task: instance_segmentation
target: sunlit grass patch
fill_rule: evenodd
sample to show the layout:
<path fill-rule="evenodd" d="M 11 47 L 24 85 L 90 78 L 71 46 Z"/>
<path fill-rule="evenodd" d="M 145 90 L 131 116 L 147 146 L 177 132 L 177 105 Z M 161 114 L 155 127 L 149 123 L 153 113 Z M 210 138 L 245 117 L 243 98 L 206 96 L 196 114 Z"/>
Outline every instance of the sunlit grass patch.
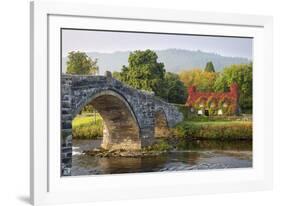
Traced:
<path fill-rule="evenodd" d="M 84 115 L 86 114 L 80 115 L 79 115 L 73 119 L 72 124 L 72 135 L 74 139 L 95 139 L 103 136 L 103 120 L 101 116 L 97 113 L 95 114 L 90 114 Z"/>

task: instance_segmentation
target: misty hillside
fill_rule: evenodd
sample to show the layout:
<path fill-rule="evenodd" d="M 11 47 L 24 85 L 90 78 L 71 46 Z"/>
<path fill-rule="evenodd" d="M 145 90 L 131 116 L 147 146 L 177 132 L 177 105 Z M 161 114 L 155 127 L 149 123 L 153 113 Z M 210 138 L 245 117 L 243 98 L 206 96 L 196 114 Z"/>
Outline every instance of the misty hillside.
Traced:
<path fill-rule="evenodd" d="M 224 67 L 232 64 L 249 63 L 250 59 L 235 57 L 230 57 L 222 56 L 218 54 L 205 52 L 201 51 L 195 51 L 176 49 L 168 49 L 166 50 L 156 50 L 158 57 L 158 61 L 164 63 L 166 71 L 174 72 L 176 73 L 182 70 L 186 70 L 198 67 L 203 69 L 208 61 L 212 61 L 214 65 L 216 71 L 221 71 Z M 123 65 L 128 65 L 128 61 L 129 51 L 118 51 L 120 52 L 108 53 L 88 52 L 87 54 L 92 58 L 97 58 L 100 71 L 99 73 L 103 75 L 106 70 L 113 71 L 120 71 Z M 64 73 L 66 70 L 66 63 L 67 59 L 65 56 L 62 60 L 62 69 Z"/>

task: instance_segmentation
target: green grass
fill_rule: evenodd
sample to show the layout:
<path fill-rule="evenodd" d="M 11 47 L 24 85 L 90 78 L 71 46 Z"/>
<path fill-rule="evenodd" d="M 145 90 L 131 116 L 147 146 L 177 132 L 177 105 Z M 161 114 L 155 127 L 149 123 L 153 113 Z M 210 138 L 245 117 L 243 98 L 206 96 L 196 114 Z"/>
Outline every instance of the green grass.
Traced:
<path fill-rule="evenodd" d="M 252 122 L 250 121 L 243 121 L 233 120 L 235 121 L 228 120 L 224 121 L 220 120 L 221 121 L 215 120 L 217 121 L 185 121 L 177 125 L 175 129 L 174 130 L 174 136 L 182 138 L 208 139 L 229 139 L 227 140 L 236 139 L 252 139 Z"/>
<path fill-rule="evenodd" d="M 89 115 L 80 115 L 74 118 L 72 122 L 72 126 L 73 128 L 81 126 L 84 126 L 89 124 L 93 124 L 95 122 L 95 118 L 93 114 L 91 115 L 87 114 Z M 96 114 L 96 119 L 97 123 L 99 121 L 103 121 L 100 115 L 98 114 Z"/>
<path fill-rule="evenodd" d="M 190 117 L 187 119 L 186 119 L 187 121 L 196 122 L 236 122 L 244 122 L 251 121 L 251 115 L 241 115 L 239 116 L 196 116 Z"/>
<path fill-rule="evenodd" d="M 95 118 L 94 114 L 82 114 L 84 115 L 80 115 L 74 118 L 72 122 L 72 135 L 74 139 L 96 139 L 103 136 L 103 120 L 99 114 L 98 115 L 97 113 Z"/>
<path fill-rule="evenodd" d="M 176 126 L 173 130 L 173 135 L 176 137 L 183 138 L 206 139 L 224 139 L 228 140 L 237 139 L 252 139 L 252 126 L 251 115 L 245 116 L 214 116 L 210 117 L 204 116 L 190 116 L 186 115 L 186 117 L 184 121 Z M 72 134 L 74 139 L 96 139 L 103 136 L 103 119 L 97 112 L 96 117 L 91 113 L 83 113 L 82 115 L 78 115 L 72 122 Z M 160 142 L 159 144 L 155 145 L 155 149 L 160 150 L 168 150 L 167 145 Z"/>
<path fill-rule="evenodd" d="M 190 121 L 187 123 L 192 125 L 211 126 L 216 126 L 220 125 L 222 126 L 226 126 L 230 127 L 228 126 L 239 125 L 244 125 L 252 122 L 246 121 L 235 121 L 227 120 L 225 121 L 217 120 L 215 121 L 197 121 L 199 122 L 194 121 Z"/>

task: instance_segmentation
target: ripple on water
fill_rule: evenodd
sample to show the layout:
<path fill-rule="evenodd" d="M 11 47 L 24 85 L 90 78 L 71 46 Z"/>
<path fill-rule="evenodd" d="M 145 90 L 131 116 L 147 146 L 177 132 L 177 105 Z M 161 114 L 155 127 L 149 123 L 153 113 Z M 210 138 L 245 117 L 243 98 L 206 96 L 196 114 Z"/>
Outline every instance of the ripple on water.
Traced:
<path fill-rule="evenodd" d="M 112 174 L 143 172 L 152 172 L 159 171 L 157 172 L 174 171 L 197 170 L 217 169 L 236 168 L 248 168 L 252 167 L 252 151 L 244 151 L 228 150 L 211 150 L 181 151 L 173 152 L 154 157 L 136 158 L 127 158 L 123 157 L 113 158 L 97 158 L 83 154 L 84 150 L 92 149 L 96 147 L 100 144 L 100 140 L 97 142 L 90 140 L 83 141 L 79 140 L 78 142 L 73 141 L 73 145 L 72 172 L 72 176 L 81 175 Z"/>

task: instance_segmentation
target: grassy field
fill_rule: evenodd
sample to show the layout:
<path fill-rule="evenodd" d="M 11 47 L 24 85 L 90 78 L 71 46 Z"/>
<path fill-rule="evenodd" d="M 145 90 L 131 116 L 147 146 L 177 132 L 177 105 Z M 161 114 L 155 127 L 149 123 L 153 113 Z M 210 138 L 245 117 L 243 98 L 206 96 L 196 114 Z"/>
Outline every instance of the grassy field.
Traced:
<path fill-rule="evenodd" d="M 89 113 L 87 114 L 79 115 L 73 119 L 72 124 L 72 135 L 74 139 L 96 139 L 103 136 L 103 120 L 101 116 L 97 113 L 96 112 L 96 116 L 93 114 Z"/>
<path fill-rule="evenodd" d="M 194 115 L 187 118 L 173 129 L 173 136 L 181 138 L 204 139 L 232 140 L 241 139 L 252 139 L 252 124 L 251 115 L 231 116 L 213 116 L 211 117 Z M 92 113 L 83 113 L 82 115 L 78 115 L 72 122 L 72 134 L 74 139 L 95 139 L 99 138 L 103 136 L 103 120 L 101 116 L 96 112 L 96 116 Z"/>
<path fill-rule="evenodd" d="M 249 121 L 244 121 L 232 120 L 234 121 L 228 120 L 225 121 L 221 120 L 218 120 L 214 121 L 185 121 L 177 125 L 175 129 L 174 130 L 174 135 L 178 137 L 185 138 L 208 139 L 228 139 L 226 140 L 235 139 L 252 139 L 252 121 L 248 120 Z"/>
<path fill-rule="evenodd" d="M 84 126 L 89 124 L 93 124 L 95 120 L 95 118 L 93 114 L 88 114 L 90 115 L 79 115 L 73 119 L 72 124 L 73 128 L 74 127 Z M 96 119 L 98 121 L 102 121 L 101 115 L 97 114 Z"/>
<path fill-rule="evenodd" d="M 243 114 L 236 116 L 198 116 L 197 114 L 191 113 L 189 109 L 182 105 L 174 105 L 182 112 L 184 117 L 184 121 L 179 124 L 173 129 L 173 133 L 175 137 L 185 138 L 204 139 L 222 139 L 226 140 L 247 139 L 252 139 L 252 114 Z"/>

